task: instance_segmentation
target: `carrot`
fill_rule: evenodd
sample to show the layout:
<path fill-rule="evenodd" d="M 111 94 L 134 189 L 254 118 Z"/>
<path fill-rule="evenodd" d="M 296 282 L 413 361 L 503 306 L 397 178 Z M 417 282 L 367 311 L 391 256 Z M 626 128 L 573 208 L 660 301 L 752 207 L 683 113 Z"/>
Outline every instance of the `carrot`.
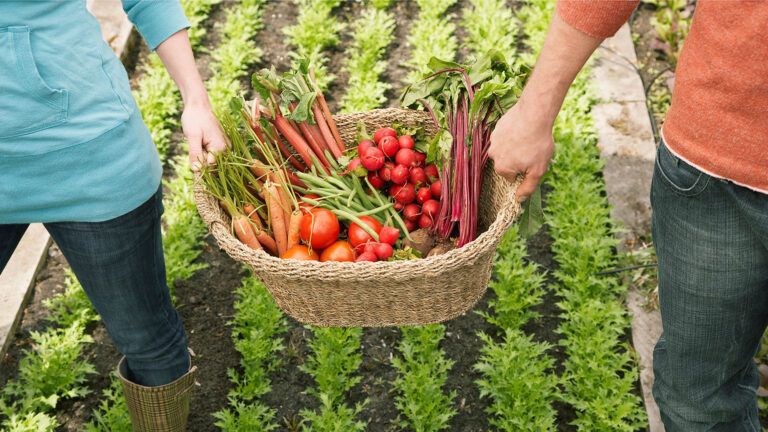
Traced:
<path fill-rule="evenodd" d="M 243 206 L 244 212 L 254 224 L 258 229 L 263 229 L 263 225 L 260 217 L 253 204 L 248 203 Z"/>
<path fill-rule="evenodd" d="M 307 167 L 313 166 L 313 159 L 314 153 L 299 132 L 292 127 L 288 120 L 279 113 L 276 113 L 273 122 L 280 133 L 297 152 Z"/>
<path fill-rule="evenodd" d="M 327 104 L 324 96 L 322 92 L 318 90 L 317 100 L 322 110 L 324 116 L 332 133 L 339 150 L 342 152 L 345 150 L 345 147 L 342 140 L 334 119 Z"/>
<path fill-rule="evenodd" d="M 249 167 L 251 171 L 259 180 L 264 181 L 270 178 L 272 173 L 269 167 L 265 164 L 255 159 Z"/>
<path fill-rule="evenodd" d="M 341 157 L 341 152 L 336 144 L 336 142 L 328 125 L 324 118 L 322 113 L 319 108 L 315 105 L 313 105 L 313 111 L 317 123 L 323 136 L 325 141 L 329 146 L 332 152 L 336 158 Z"/>
<path fill-rule="evenodd" d="M 281 256 L 287 249 L 287 230 L 285 216 L 284 212 L 280 204 L 280 197 L 276 185 L 273 184 L 268 187 L 268 198 L 269 214 L 272 226 L 273 235 L 277 245 L 278 255 Z"/>
<path fill-rule="evenodd" d="M 278 252 L 277 246 L 275 240 L 265 231 L 259 228 L 255 229 L 255 234 L 257 238 L 261 244 L 264 248 L 266 250 L 271 254 L 277 256 Z"/>
<path fill-rule="evenodd" d="M 301 221 L 303 217 L 302 211 L 297 210 L 292 212 L 289 220 L 288 237 L 288 242 L 287 246 L 290 250 L 290 248 L 299 244 L 299 237 Z"/>
<path fill-rule="evenodd" d="M 293 186 L 296 186 L 307 189 L 307 185 L 300 179 L 298 177 L 295 173 L 291 171 L 287 171 L 288 178 L 290 182 Z"/>
<path fill-rule="evenodd" d="M 279 149 L 282 154 L 294 168 L 300 171 L 307 171 L 307 166 L 300 160 L 296 158 L 287 146 L 279 136 L 276 139 Z"/>
<path fill-rule="evenodd" d="M 257 238 L 253 228 L 250 223 L 250 221 L 246 215 L 237 215 L 233 220 L 233 225 L 235 233 L 238 239 L 247 246 L 254 250 L 263 249 Z"/>
<path fill-rule="evenodd" d="M 316 141 L 309 128 L 306 122 L 298 123 L 299 128 L 309 144 L 313 151 L 317 154 L 320 161 L 326 168 L 330 168 L 331 166 L 328 160 L 325 155 L 324 148 L 326 148 L 324 141 L 322 144 Z M 333 155 L 338 158 L 339 156 Z"/>

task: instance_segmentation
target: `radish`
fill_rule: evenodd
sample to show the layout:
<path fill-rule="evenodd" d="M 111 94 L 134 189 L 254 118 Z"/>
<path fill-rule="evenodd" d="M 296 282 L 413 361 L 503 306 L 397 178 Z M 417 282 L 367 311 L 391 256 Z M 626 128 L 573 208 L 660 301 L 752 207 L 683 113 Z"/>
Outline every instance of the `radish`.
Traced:
<path fill-rule="evenodd" d="M 420 228 L 429 228 L 432 226 L 433 222 L 433 218 L 429 216 L 426 214 L 422 214 L 422 215 L 419 219 L 418 224 Z"/>
<path fill-rule="evenodd" d="M 355 261 L 358 262 L 377 262 L 378 258 L 376 254 L 372 252 L 367 252 L 360 254 Z"/>
<path fill-rule="evenodd" d="M 434 164 L 428 164 L 424 169 L 425 173 L 427 176 L 430 182 L 432 182 L 436 181 L 439 177 L 439 172 L 437 166 Z"/>
<path fill-rule="evenodd" d="M 414 149 L 415 145 L 415 143 L 413 139 L 410 135 L 403 135 L 398 138 L 399 145 L 401 148 Z"/>
<path fill-rule="evenodd" d="M 415 200 L 416 191 L 413 185 L 407 183 L 403 185 L 393 185 L 390 189 L 389 194 L 398 202 L 405 204 L 409 204 Z"/>
<path fill-rule="evenodd" d="M 375 142 L 379 143 L 383 137 L 388 136 L 395 138 L 397 137 L 397 135 L 396 131 L 392 128 L 388 127 L 383 127 L 385 128 L 381 128 L 375 132 L 373 137 Z"/>
<path fill-rule="evenodd" d="M 393 206 L 394 209 L 399 212 L 403 210 L 404 209 L 404 205 L 403 204 L 399 202 L 395 202 Z"/>
<path fill-rule="evenodd" d="M 386 182 L 392 181 L 391 180 L 391 170 L 396 166 L 391 162 L 385 162 L 384 166 L 380 169 L 378 173 L 382 180 Z"/>
<path fill-rule="evenodd" d="M 398 165 L 393 169 L 391 171 L 390 180 L 394 183 L 398 185 L 402 185 L 407 183 L 409 175 L 409 171 L 407 166 L 403 165 Z"/>
<path fill-rule="evenodd" d="M 411 203 L 406 205 L 403 210 L 403 216 L 407 219 L 405 220 L 410 220 L 416 222 L 420 217 L 422 212 L 420 206 L 416 204 Z"/>
<path fill-rule="evenodd" d="M 415 156 L 416 162 L 415 160 L 415 165 L 420 167 L 423 166 L 426 160 L 426 154 L 419 152 L 415 152 Z"/>
<path fill-rule="evenodd" d="M 373 171 L 368 173 L 368 180 L 374 188 L 378 189 L 382 189 L 386 184 L 386 183 L 379 175 L 380 171 L 378 172 L 373 172 Z"/>
<path fill-rule="evenodd" d="M 375 171 L 383 167 L 385 160 L 384 154 L 380 148 L 374 147 L 369 147 L 366 151 L 361 157 L 362 164 L 367 170 L 371 171 Z"/>
<path fill-rule="evenodd" d="M 411 149 L 406 148 L 402 148 L 395 154 L 395 160 L 397 164 L 404 165 L 408 167 L 415 166 L 416 164 L 416 157 L 415 152 Z"/>
<path fill-rule="evenodd" d="M 387 157 L 394 157 L 396 153 L 400 150 L 400 145 L 394 137 L 386 136 L 380 140 L 379 147 Z"/>
<path fill-rule="evenodd" d="M 355 158 L 350 161 L 345 173 L 353 173 L 355 176 L 360 177 L 364 176 L 368 173 L 365 168 L 362 164 L 361 158 Z"/>
<path fill-rule="evenodd" d="M 356 252 L 359 254 L 369 253 L 373 254 L 375 253 L 374 248 L 374 243 L 370 241 L 365 243 L 359 244 L 355 247 Z"/>
<path fill-rule="evenodd" d="M 404 223 L 405 227 L 407 228 L 409 232 L 411 232 L 417 229 L 419 224 L 412 221 L 405 220 Z"/>
<path fill-rule="evenodd" d="M 440 203 L 434 199 L 430 199 L 423 204 L 422 209 L 422 213 L 429 216 L 429 217 L 434 219 L 439 214 L 440 208 Z"/>
<path fill-rule="evenodd" d="M 366 152 L 367 150 L 375 145 L 373 141 L 369 140 L 365 139 L 367 140 L 362 140 L 359 142 L 357 150 L 358 150 L 358 156 L 362 157 Z"/>
<path fill-rule="evenodd" d="M 434 182 L 430 185 L 430 191 L 433 197 L 438 198 L 438 200 L 441 196 L 441 183 L 439 180 Z"/>
<path fill-rule="evenodd" d="M 374 250 L 376 257 L 380 260 L 386 260 L 390 258 L 393 254 L 393 249 L 392 245 L 385 243 L 374 243 Z"/>
<path fill-rule="evenodd" d="M 427 180 L 427 176 L 423 168 L 417 167 L 413 167 L 410 171 L 409 177 L 410 183 L 417 187 L 423 184 L 426 184 Z"/>
<path fill-rule="evenodd" d="M 399 238 L 400 234 L 400 230 L 394 227 L 384 226 L 380 232 L 379 237 L 381 242 L 390 244 L 390 245 L 394 246 Z"/>
<path fill-rule="evenodd" d="M 422 187 L 417 191 L 416 200 L 419 204 L 424 204 L 424 203 L 432 198 L 432 195 L 429 187 Z"/>

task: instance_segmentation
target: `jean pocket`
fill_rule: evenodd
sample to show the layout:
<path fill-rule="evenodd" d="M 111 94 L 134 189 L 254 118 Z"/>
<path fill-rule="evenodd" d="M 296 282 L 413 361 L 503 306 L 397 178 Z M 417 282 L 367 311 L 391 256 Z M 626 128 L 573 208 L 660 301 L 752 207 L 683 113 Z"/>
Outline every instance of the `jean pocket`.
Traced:
<path fill-rule="evenodd" d="M 35 132 L 62 124 L 67 121 L 69 97 L 68 90 L 51 88 L 42 78 L 34 59 L 29 28 L 25 26 L 0 27 L 0 139 L 13 138 L 31 134 Z"/>
<path fill-rule="evenodd" d="M 656 160 L 656 167 L 660 177 L 666 185 L 679 195 L 687 197 L 693 197 L 702 193 L 709 184 L 711 177 L 686 162 L 675 155 L 667 148 L 666 144 L 662 141 L 658 149 Z"/>

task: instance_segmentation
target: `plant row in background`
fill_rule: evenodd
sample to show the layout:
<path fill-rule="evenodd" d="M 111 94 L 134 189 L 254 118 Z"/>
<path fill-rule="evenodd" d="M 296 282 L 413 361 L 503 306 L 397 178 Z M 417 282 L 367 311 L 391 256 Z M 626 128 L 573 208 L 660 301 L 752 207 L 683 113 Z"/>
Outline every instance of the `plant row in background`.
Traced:
<path fill-rule="evenodd" d="M 443 60 L 454 60 L 459 45 L 455 34 L 456 26 L 453 22 L 453 14 L 447 12 L 449 8 L 455 4 L 457 0 L 416 0 L 419 8 L 418 18 L 412 26 L 407 40 L 411 50 L 410 57 L 406 63 L 411 71 L 407 78 L 407 82 L 413 82 L 421 78 L 429 69 L 428 65 L 431 57 L 437 57 Z"/>
<path fill-rule="evenodd" d="M 289 42 L 296 50 L 290 54 L 296 60 L 309 59 L 310 65 L 316 69 L 316 79 L 321 89 L 325 89 L 336 76 L 327 67 L 328 58 L 324 51 L 339 44 L 341 32 L 346 28 L 345 24 L 337 20 L 333 10 L 341 5 L 341 0 L 293 0 L 298 7 L 298 15 L 296 24 L 283 30 Z"/>
<path fill-rule="evenodd" d="M 616 262 L 615 248 L 617 244 L 601 177 L 602 166 L 590 112 L 595 100 L 588 89 L 588 67 L 574 83 L 556 122 L 554 133 L 558 149 L 549 174 L 545 180 L 553 189 L 548 195 L 545 217 L 553 239 L 552 249 L 559 268 L 553 273 L 558 281 L 556 288 L 563 301 L 558 302 L 563 320 L 557 331 L 561 336 L 559 343 L 565 350 L 564 370 L 561 380 L 563 388 L 562 400 L 572 406 L 576 414 L 573 424 L 581 431 L 633 431 L 643 428 L 646 423 L 641 401 L 633 391 L 637 381 L 637 368 L 628 345 L 622 340 L 629 326 L 629 319 L 621 298 L 626 288 L 614 276 L 601 276 L 600 272 L 612 268 Z M 537 16 L 542 20 L 537 23 L 526 22 L 530 49 L 537 52 L 554 5 L 546 0 L 536 0 L 524 5 L 522 14 L 528 17 Z"/>

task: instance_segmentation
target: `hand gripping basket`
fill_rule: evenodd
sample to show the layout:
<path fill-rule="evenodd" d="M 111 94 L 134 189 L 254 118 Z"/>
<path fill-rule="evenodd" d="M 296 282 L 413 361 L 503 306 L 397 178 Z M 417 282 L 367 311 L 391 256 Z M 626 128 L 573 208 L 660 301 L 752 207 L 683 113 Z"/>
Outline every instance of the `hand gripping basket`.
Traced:
<path fill-rule="evenodd" d="M 495 174 L 487 163 L 479 214 L 481 236 L 469 244 L 441 255 L 405 261 L 387 262 L 319 262 L 283 260 L 249 248 L 236 239 L 230 230 L 230 219 L 220 208 L 215 199 L 206 193 L 200 180 L 195 184 L 195 197 L 199 212 L 220 246 L 233 258 L 249 265 L 263 281 L 281 309 L 300 322 L 320 326 L 358 326 L 367 327 L 426 324 L 445 321 L 466 312 L 483 296 L 491 274 L 495 250 L 502 236 L 520 214 L 520 207 L 515 198 L 516 187 Z M 436 131 L 427 113 L 398 109 L 383 109 L 335 117 L 342 138 L 345 143 L 354 143 L 358 121 L 363 121 L 369 131 L 398 122 L 406 126 L 424 126 L 429 134 Z"/>

